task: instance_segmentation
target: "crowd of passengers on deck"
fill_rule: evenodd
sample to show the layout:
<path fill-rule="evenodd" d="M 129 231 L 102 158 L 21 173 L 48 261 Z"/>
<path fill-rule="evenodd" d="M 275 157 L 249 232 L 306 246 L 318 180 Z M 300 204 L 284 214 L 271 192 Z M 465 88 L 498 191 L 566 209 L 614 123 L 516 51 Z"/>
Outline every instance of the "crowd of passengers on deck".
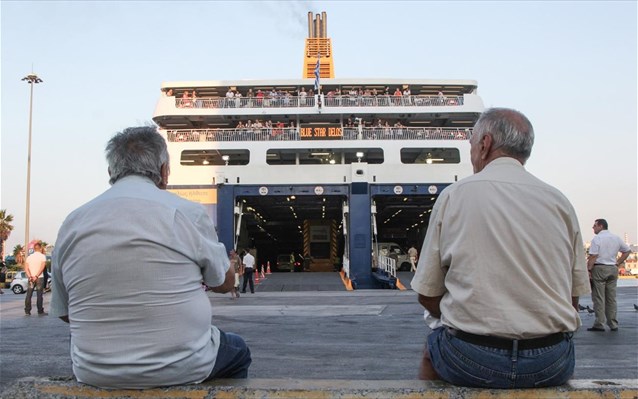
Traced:
<path fill-rule="evenodd" d="M 199 97 L 196 89 L 184 91 L 180 98 L 175 99 L 176 107 L 181 108 L 240 108 L 287 107 L 307 107 L 314 106 L 317 102 L 314 91 L 310 89 L 306 91 L 303 86 L 293 92 L 274 88 L 268 91 L 248 89 L 245 95 L 237 89 L 229 88 L 224 97 Z M 330 90 L 322 96 L 323 106 L 345 107 L 376 106 L 427 106 L 462 105 L 463 101 L 463 96 L 453 96 L 449 98 L 440 91 L 436 96 L 413 96 L 408 86 L 402 90 L 398 86 L 392 94 L 390 87 L 386 86 L 383 91 L 379 91 L 375 88 L 355 88 L 342 92 L 340 88 Z M 173 89 L 170 88 L 162 91 L 166 97 L 175 97 Z"/>
<path fill-rule="evenodd" d="M 299 131 L 293 120 L 287 124 L 281 121 L 257 120 L 239 121 L 235 128 L 168 130 L 167 135 L 169 141 L 244 141 L 299 140 Z M 389 121 L 381 119 L 368 122 L 362 121 L 353 122 L 352 118 L 348 118 L 342 125 L 343 133 L 342 138 L 346 140 L 443 140 L 469 140 L 472 129 L 464 128 L 418 127 L 407 127 L 398 120 L 391 125 Z"/>

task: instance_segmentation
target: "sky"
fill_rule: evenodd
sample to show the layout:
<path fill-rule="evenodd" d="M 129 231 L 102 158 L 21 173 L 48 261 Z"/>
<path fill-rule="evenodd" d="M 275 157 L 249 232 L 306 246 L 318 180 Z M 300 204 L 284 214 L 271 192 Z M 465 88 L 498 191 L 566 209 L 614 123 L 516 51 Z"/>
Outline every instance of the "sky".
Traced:
<path fill-rule="evenodd" d="M 611 231 L 638 243 L 637 186 L 637 2 L 633 1 L 511 1 L 405 1 L 287 1 L 283 2 L 163 1 L 0 1 L 1 71 L 0 207 L 14 216 L 14 230 L 7 243 L 6 254 L 25 239 L 26 180 L 29 109 L 29 85 L 20 79 L 34 71 L 44 82 L 34 86 L 31 171 L 30 239 L 40 239 L 54 244 L 59 227 L 68 213 L 109 188 L 104 148 L 109 138 L 123 128 L 147 124 L 151 119 L 163 81 L 301 78 L 304 45 L 307 34 L 307 12 L 327 12 L 328 35 L 332 40 L 336 78 L 473 79 L 486 107 L 512 107 L 526 114 L 534 126 L 537 139 L 526 169 L 563 192 L 575 206 L 585 241 L 591 240 L 593 219 L 607 218 Z"/>

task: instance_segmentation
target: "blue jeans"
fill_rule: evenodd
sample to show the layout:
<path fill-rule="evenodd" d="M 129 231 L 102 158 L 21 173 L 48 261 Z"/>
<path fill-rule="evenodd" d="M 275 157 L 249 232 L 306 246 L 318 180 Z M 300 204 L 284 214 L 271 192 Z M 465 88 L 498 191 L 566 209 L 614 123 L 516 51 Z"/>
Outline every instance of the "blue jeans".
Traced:
<path fill-rule="evenodd" d="M 567 334 L 566 339 L 555 345 L 534 349 L 517 350 L 494 348 L 472 344 L 450 335 L 445 327 L 434 329 L 427 339 L 429 352 L 432 364 L 441 379 L 455 385 L 475 387 L 506 389 L 556 386 L 564 384 L 573 374 L 575 364 L 574 347 L 571 334 Z"/>
<path fill-rule="evenodd" d="M 247 378 L 248 373 L 248 369 L 252 361 L 250 351 L 242 337 L 236 334 L 230 333 L 226 333 L 220 330 L 220 344 L 215 364 L 211 373 L 204 381 L 220 378 Z"/>

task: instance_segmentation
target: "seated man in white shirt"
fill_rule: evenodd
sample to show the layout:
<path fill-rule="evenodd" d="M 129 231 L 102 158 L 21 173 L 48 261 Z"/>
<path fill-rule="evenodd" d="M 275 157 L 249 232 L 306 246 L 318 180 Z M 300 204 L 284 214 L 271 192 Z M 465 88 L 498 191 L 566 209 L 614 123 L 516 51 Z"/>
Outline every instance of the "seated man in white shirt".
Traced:
<path fill-rule="evenodd" d="M 51 313 L 70 324 L 73 371 L 78 381 L 104 388 L 131 388 L 135 389 L 196 383 L 215 378 L 246 378 L 251 359 L 248 347 L 240 336 L 222 331 L 211 325 L 212 311 L 208 296 L 201 288 L 202 281 L 218 293 L 228 293 L 234 286 L 234 277 L 224 245 L 218 242 L 213 222 L 201 205 L 186 200 L 166 191 L 169 167 L 166 143 L 153 127 L 127 128 L 110 139 L 106 149 L 111 188 L 71 213 L 60 228 L 52 260 L 53 283 Z"/>

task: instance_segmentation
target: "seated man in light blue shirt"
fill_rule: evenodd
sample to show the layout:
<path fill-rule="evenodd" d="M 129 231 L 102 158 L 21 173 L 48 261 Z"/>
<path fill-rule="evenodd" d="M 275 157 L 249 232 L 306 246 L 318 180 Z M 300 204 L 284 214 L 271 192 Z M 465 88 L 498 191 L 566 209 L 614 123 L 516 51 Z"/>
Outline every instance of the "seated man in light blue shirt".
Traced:
<path fill-rule="evenodd" d="M 52 260 L 53 283 L 51 313 L 70 324 L 73 371 L 78 381 L 105 388 L 131 388 L 135 389 L 195 383 L 215 378 L 246 378 L 251 359 L 248 347 L 240 336 L 222 331 L 211 325 L 212 311 L 209 299 L 201 286 L 202 281 L 218 293 L 228 293 L 234 286 L 234 277 L 224 245 L 218 242 L 214 225 L 202 206 L 165 191 L 169 172 L 168 155 L 165 140 L 151 127 L 127 128 L 110 139 L 106 149 L 111 188 L 71 213 L 60 228 Z"/>

